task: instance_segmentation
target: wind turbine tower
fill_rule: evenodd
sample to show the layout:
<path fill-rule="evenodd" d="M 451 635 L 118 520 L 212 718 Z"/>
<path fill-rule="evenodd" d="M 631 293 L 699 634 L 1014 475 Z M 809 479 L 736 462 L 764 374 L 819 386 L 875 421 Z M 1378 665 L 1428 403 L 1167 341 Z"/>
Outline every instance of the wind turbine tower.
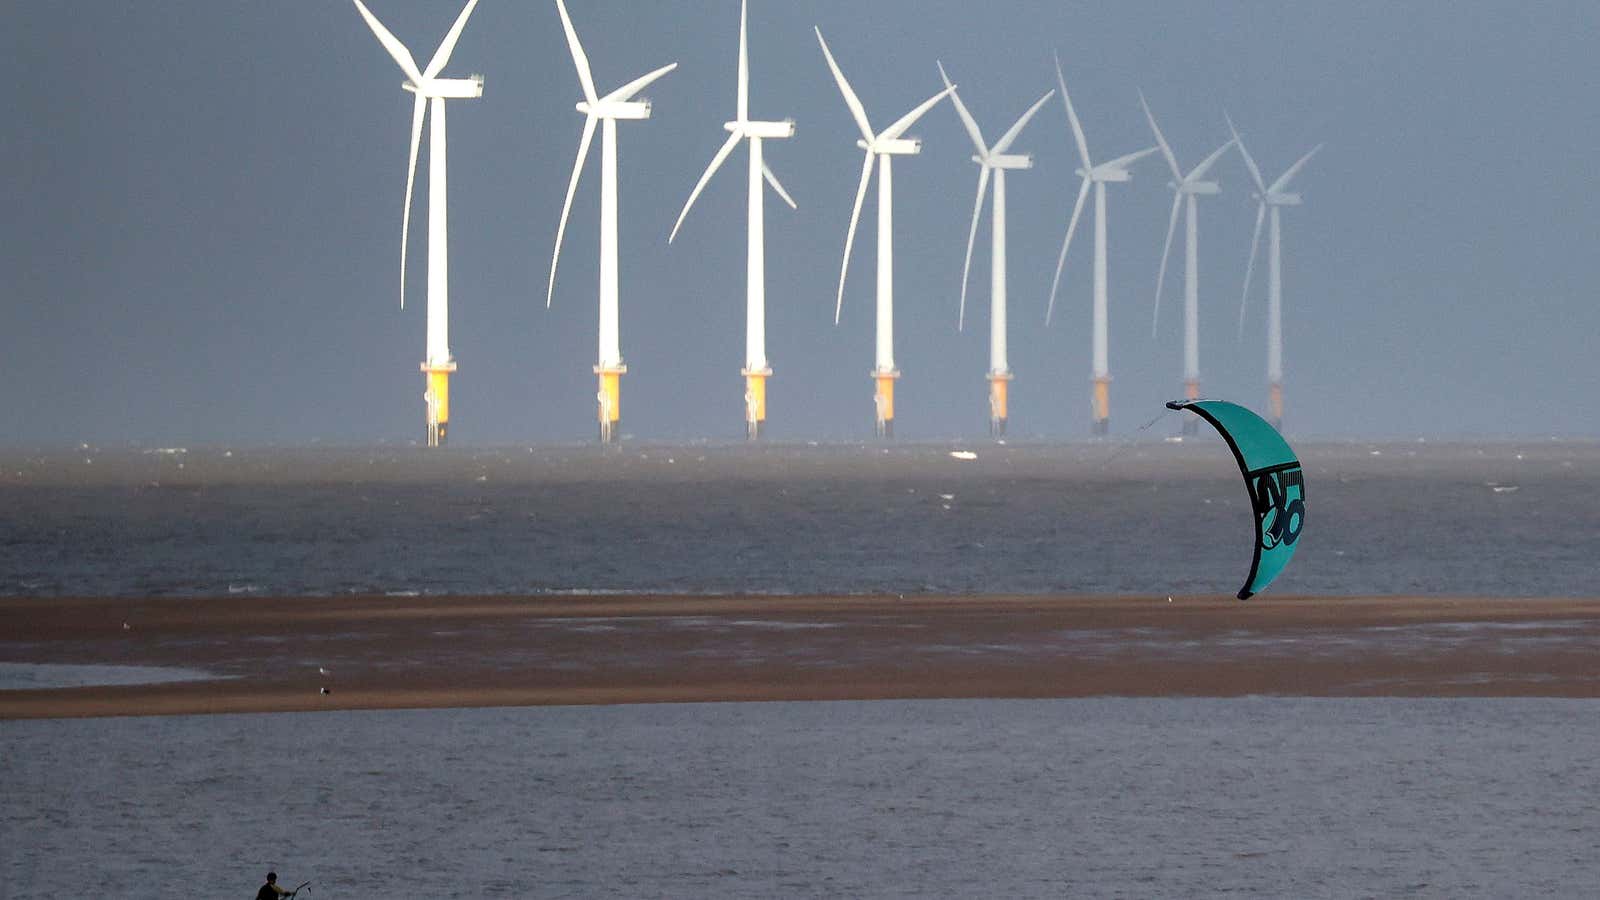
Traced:
<path fill-rule="evenodd" d="M 792 209 L 796 205 L 763 159 L 763 140 L 789 138 L 795 134 L 794 121 L 751 121 L 748 117 L 747 3 L 742 2 L 735 120 L 723 124 L 730 136 L 716 153 L 689 196 L 669 237 L 669 244 L 673 241 L 690 208 L 712 176 L 741 140 L 749 141 L 747 255 L 747 295 L 745 367 L 740 371 L 745 380 L 745 418 L 747 439 L 757 439 L 764 433 L 766 417 L 766 380 L 773 374 L 766 355 L 765 336 L 764 264 L 764 180 Z"/>
<path fill-rule="evenodd" d="M 1249 153 L 1229 118 L 1228 123 L 1257 189 L 1258 208 L 1240 306 L 1239 327 L 1242 338 L 1245 309 L 1263 221 L 1270 211 L 1267 344 L 1270 418 L 1275 427 L 1281 427 L 1283 418 L 1282 380 L 1281 273 L 1280 208 L 1288 206 L 1298 206 L 1302 202 L 1300 194 L 1285 191 L 1290 181 L 1323 146 L 1319 144 L 1303 156 L 1270 186 L 1266 185 L 1257 165 Z"/>
<path fill-rule="evenodd" d="M 447 443 L 449 418 L 449 375 L 458 368 L 449 348 L 448 329 L 447 149 L 446 100 L 481 98 L 484 80 L 481 75 L 453 79 L 437 77 L 449 60 L 460 35 L 478 0 L 468 0 L 425 70 L 419 70 L 409 50 L 358 0 L 354 5 L 387 52 L 397 62 L 408 80 L 401 87 L 415 95 L 402 226 L 400 303 L 404 309 L 405 268 L 411 201 L 421 135 L 427 115 L 431 112 L 428 235 L 428 267 L 426 325 L 426 357 L 420 367 L 426 378 L 427 445 L 434 448 Z"/>
<path fill-rule="evenodd" d="M 1111 380 L 1108 358 L 1108 304 L 1105 187 L 1107 183 L 1129 181 L 1132 176 L 1128 169 L 1131 164 L 1156 151 L 1157 147 L 1149 147 L 1095 166 L 1090 157 L 1085 136 L 1065 85 L 1059 58 L 1055 62 L 1058 82 L 1082 165 L 1077 171 L 1082 180 L 1064 240 L 1053 282 L 1046 320 L 1049 325 L 1068 249 L 1087 195 L 1092 184 L 1095 198 L 1092 329 L 1092 434 L 1105 435 L 1109 430 L 1109 384 Z"/>
<path fill-rule="evenodd" d="M 1055 91 L 1049 91 L 1032 105 L 991 148 L 986 144 L 980 128 L 956 92 L 940 62 L 936 64 L 955 107 L 977 150 L 972 159 L 979 167 L 979 178 L 963 273 L 958 330 L 963 328 L 967 281 L 977 226 L 991 174 L 994 182 L 992 213 L 990 368 L 987 375 L 989 386 L 989 424 L 991 436 L 1004 436 L 1008 419 L 1007 410 L 1008 384 L 1014 377 L 1007 362 L 1006 230 L 1005 183 L 1007 169 L 1030 169 L 1033 163 L 1031 155 L 1009 153 L 1009 148 L 1033 116 Z"/>
<path fill-rule="evenodd" d="M 1182 172 L 1172 151 L 1159 128 L 1141 91 L 1140 102 L 1163 155 L 1175 179 L 1168 185 L 1174 189 L 1174 199 L 1158 279 L 1152 322 L 1152 337 L 1156 332 L 1166 265 L 1181 204 L 1186 212 L 1185 268 L 1184 388 L 1186 399 L 1197 399 L 1199 395 L 1198 284 L 1198 259 L 1197 196 L 1221 193 L 1218 182 L 1204 180 L 1205 174 L 1235 142 L 1231 139 L 1207 157 L 1186 175 Z M 1197 434 L 1197 420 L 1191 421 L 1186 419 L 1183 426 L 1183 434 Z"/>
<path fill-rule="evenodd" d="M 640 120 L 650 118 L 651 102 L 633 99 L 639 91 L 676 68 L 677 63 L 668 64 L 628 83 L 603 97 L 597 94 L 588 61 L 562 0 L 555 0 L 585 98 L 575 106 L 586 118 L 556 237 L 547 292 L 547 309 L 552 302 L 557 264 L 569 212 L 597 123 L 602 131 L 598 360 L 593 370 L 600 380 L 597 396 L 600 441 L 607 444 L 620 436 L 620 376 L 627 371 L 621 354 L 618 323 L 618 243 L 616 123 L 620 120 Z"/>
<path fill-rule="evenodd" d="M 879 171 L 877 246 L 877 291 L 875 367 L 871 374 L 875 383 L 875 435 L 892 438 L 894 417 L 894 384 L 901 374 L 894 364 L 893 347 L 893 279 L 892 158 L 898 155 L 915 155 L 920 152 L 921 139 L 902 137 L 914 123 L 954 88 L 949 86 L 922 103 L 881 132 L 874 133 L 861 102 L 843 75 L 819 30 L 814 28 L 826 60 L 847 106 L 863 137 L 856 145 L 866 151 L 844 249 L 836 306 L 835 324 L 839 322 L 844 284 L 858 218 L 876 160 Z"/>

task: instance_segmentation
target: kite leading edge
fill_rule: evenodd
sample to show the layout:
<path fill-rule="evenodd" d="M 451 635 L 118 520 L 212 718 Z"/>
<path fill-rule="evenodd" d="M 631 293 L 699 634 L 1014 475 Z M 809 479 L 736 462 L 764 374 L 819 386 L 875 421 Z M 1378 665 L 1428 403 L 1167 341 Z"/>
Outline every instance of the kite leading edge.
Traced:
<path fill-rule="evenodd" d="M 1192 411 L 1215 427 L 1231 449 L 1243 475 L 1255 515 L 1256 540 L 1250 572 L 1237 597 L 1242 601 L 1265 589 L 1287 565 L 1292 557 L 1305 520 L 1305 492 L 1302 467 L 1292 448 L 1270 424 L 1247 408 L 1227 401 L 1207 400 L 1182 400 L 1166 402 L 1168 409 Z"/>

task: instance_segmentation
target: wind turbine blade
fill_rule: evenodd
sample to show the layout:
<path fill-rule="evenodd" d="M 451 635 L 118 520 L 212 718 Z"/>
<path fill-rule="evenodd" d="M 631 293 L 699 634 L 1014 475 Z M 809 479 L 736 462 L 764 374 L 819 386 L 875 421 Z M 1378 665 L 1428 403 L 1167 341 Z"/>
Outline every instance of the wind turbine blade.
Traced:
<path fill-rule="evenodd" d="M 793 209 L 797 209 L 797 205 L 779 181 L 770 167 L 763 160 L 762 169 L 763 175 L 766 180 L 786 203 Z"/>
<path fill-rule="evenodd" d="M 1153 146 L 1116 158 L 1096 168 L 1107 170 L 1116 170 L 1125 169 L 1133 163 L 1145 157 L 1158 151 L 1159 147 Z"/>
<path fill-rule="evenodd" d="M 857 223 L 872 172 L 874 156 L 870 149 L 865 155 L 861 178 L 856 196 L 846 239 L 836 302 L 835 325 L 839 323 L 842 306 L 842 295 Z"/>
<path fill-rule="evenodd" d="M 1324 145 L 1319 144 L 1302 157 L 1278 179 L 1272 185 L 1269 192 L 1274 193 L 1286 188 L 1289 182 Z"/>
<path fill-rule="evenodd" d="M 628 83 L 602 98 L 603 101 L 628 101 L 638 92 L 652 83 L 675 69 L 679 63 L 674 62 L 655 70 Z"/>
<path fill-rule="evenodd" d="M 994 153 L 1003 153 L 1007 151 L 1029 121 L 1054 93 L 1053 88 L 1040 98 L 999 140 L 993 149 Z"/>
<path fill-rule="evenodd" d="M 694 187 L 685 204 L 669 236 L 669 245 L 673 241 L 690 208 L 716 170 L 726 159 L 743 136 L 737 131 L 732 133 L 711 159 L 710 163 Z"/>
<path fill-rule="evenodd" d="M 381 23 L 360 0 L 353 0 L 359 12 L 382 45 L 404 72 L 414 85 L 420 85 L 424 79 L 408 49 L 390 32 Z"/>
<path fill-rule="evenodd" d="M 1158 278 L 1152 322 L 1152 338 L 1156 337 L 1165 271 L 1183 197 L 1182 191 L 1175 191 L 1174 201 L 1171 213 L 1161 262 L 1158 272 Z"/>
<path fill-rule="evenodd" d="M 980 156 L 987 156 L 989 149 L 978 125 L 959 97 L 958 93 L 952 92 L 952 101 L 965 128 L 973 141 Z M 942 81 L 948 89 L 953 87 L 951 82 L 942 66 L 942 62 L 936 60 Z"/>
<path fill-rule="evenodd" d="M 1050 324 L 1053 314 L 1053 308 L 1064 266 L 1064 262 L 1091 184 L 1091 178 L 1086 175 L 1082 180 L 1080 189 L 1069 222 L 1052 284 L 1050 299 L 1047 307 L 1046 326 Z"/>
<path fill-rule="evenodd" d="M 741 5 L 740 35 L 738 65 L 738 84 L 737 91 L 736 118 L 740 123 L 748 120 L 748 79 L 749 71 L 747 49 L 747 0 L 742 0 Z"/>
<path fill-rule="evenodd" d="M 961 296 L 958 317 L 958 331 L 964 330 L 964 312 L 972 252 L 974 247 L 976 231 L 986 194 L 991 171 L 988 166 L 980 165 L 980 171 L 977 190 L 963 270 Z"/>
<path fill-rule="evenodd" d="M 551 306 L 557 264 L 572 201 L 594 133 L 597 121 L 594 116 L 587 116 L 578 151 L 574 168 L 569 183 L 558 228 L 552 261 L 547 292 L 547 308 Z"/>
<path fill-rule="evenodd" d="M 468 0 L 465 6 L 437 50 L 424 73 L 425 78 L 431 79 L 438 75 L 447 64 L 462 31 L 468 19 L 474 10 L 478 0 Z"/>
<path fill-rule="evenodd" d="M 830 51 L 818 28 L 813 26 L 826 60 L 849 110 L 865 139 L 870 144 L 874 139 L 874 134 L 861 102 L 852 89 L 832 56 Z"/>
<path fill-rule="evenodd" d="M 1141 90 L 1139 94 L 1140 102 L 1147 119 L 1158 142 L 1159 147 L 1171 170 L 1176 181 L 1181 183 L 1184 177 L 1176 159 L 1157 124 Z"/>
<path fill-rule="evenodd" d="M 1238 146 L 1260 194 L 1264 196 L 1267 190 L 1259 169 L 1253 158 L 1249 153 L 1228 114 L 1224 110 L 1224 116 L 1234 140 Z"/>
<path fill-rule="evenodd" d="M 898 139 L 924 114 L 948 94 L 953 94 L 956 86 L 952 85 L 922 103 L 893 124 L 880 135 L 880 139 L 889 140 Z"/>
<path fill-rule="evenodd" d="M 1197 180 L 1203 177 L 1209 168 L 1216 163 L 1227 150 L 1236 145 L 1237 141 L 1231 139 L 1216 150 L 1191 171 L 1186 180 Z"/>
<path fill-rule="evenodd" d="M 1062 95 L 1077 148 L 1085 170 L 1087 171 L 1093 166 L 1089 153 L 1084 133 L 1071 101 L 1065 84 L 1058 53 L 1055 57 L 1056 70 L 1058 77 L 1058 86 Z"/>
<path fill-rule="evenodd" d="M 593 80 L 589 61 L 580 43 L 565 6 L 563 0 L 556 0 L 570 50 L 585 98 L 591 103 L 596 102 L 598 98 Z"/>
<path fill-rule="evenodd" d="M 1258 205 L 1258 210 L 1255 222 L 1242 293 L 1238 323 L 1238 336 L 1242 340 L 1246 304 L 1264 218 L 1267 207 L 1264 199 Z"/>
<path fill-rule="evenodd" d="M 414 180 L 422 130 L 428 101 L 419 94 L 415 97 L 407 173 L 405 200 L 403 210 L 400 285 L 400 307 L 404 308 L 406 265 L 409 228 L 409 218 L 412 202 Z"/>

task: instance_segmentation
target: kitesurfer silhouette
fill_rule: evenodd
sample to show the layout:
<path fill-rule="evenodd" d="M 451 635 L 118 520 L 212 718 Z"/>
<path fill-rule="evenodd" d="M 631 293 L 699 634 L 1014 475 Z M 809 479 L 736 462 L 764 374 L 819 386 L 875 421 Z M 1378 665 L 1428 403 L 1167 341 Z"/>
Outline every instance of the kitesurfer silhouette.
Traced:
<path fill-rule="evenodd" d="M 293 891 L 287 890 L 277 884 L 277 876 L 275 872 L 267 872 L 266 881 L 257 892 L 255 900 L 277 900 L 281 897 L 293 897 L 298 893 L 299 887 Z M 304 883 L 300 887 L 305 887 Z"/>

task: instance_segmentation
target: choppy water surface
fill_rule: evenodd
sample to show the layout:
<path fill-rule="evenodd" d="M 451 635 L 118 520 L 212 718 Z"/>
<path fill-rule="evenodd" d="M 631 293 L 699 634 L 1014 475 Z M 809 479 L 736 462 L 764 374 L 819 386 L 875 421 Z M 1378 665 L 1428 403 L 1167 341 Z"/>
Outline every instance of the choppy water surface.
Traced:
<path fill-rule="evenodd" d="M 291 884 L 313 878 L 312 897 L 792 897 L 796 896 L 1113 897 L 1590 896 L 1600 877 L 1593 836 L 1600 825 L 1599 703 L 1587 700 L 1243 699 L 910 702 L 632 706 L 0 722 L 0 881 L 8 898 L 143 895 L 186 897 L 247 897 L 270 867 Z"/>
<path fill-rule="evenodd" d="M 0 594 L 120 596 L 374 592 L 493 593 L 592 591 L 719 593 L 987 592 L 1232 593 L 1248 569 L 1252 528 L 1247 498 L 1231 457 L 1218 440 L 1182 443 L 718 446 L 539 447 L 490 450 L 100 450 L 0 454 Z M 1278 591 L 1339 594 L 1386 593 L 1590 596 L 1596 593 L 1593 561 L 1600 552 L 1600 443 L 1531 441 L 1520 444 L 1305 444 L 1299 448 L 1306 470 L 1308 517 L 1304 540 Z M 954 459 L 954 449 L 971 449 L 976 460 Z"/>

